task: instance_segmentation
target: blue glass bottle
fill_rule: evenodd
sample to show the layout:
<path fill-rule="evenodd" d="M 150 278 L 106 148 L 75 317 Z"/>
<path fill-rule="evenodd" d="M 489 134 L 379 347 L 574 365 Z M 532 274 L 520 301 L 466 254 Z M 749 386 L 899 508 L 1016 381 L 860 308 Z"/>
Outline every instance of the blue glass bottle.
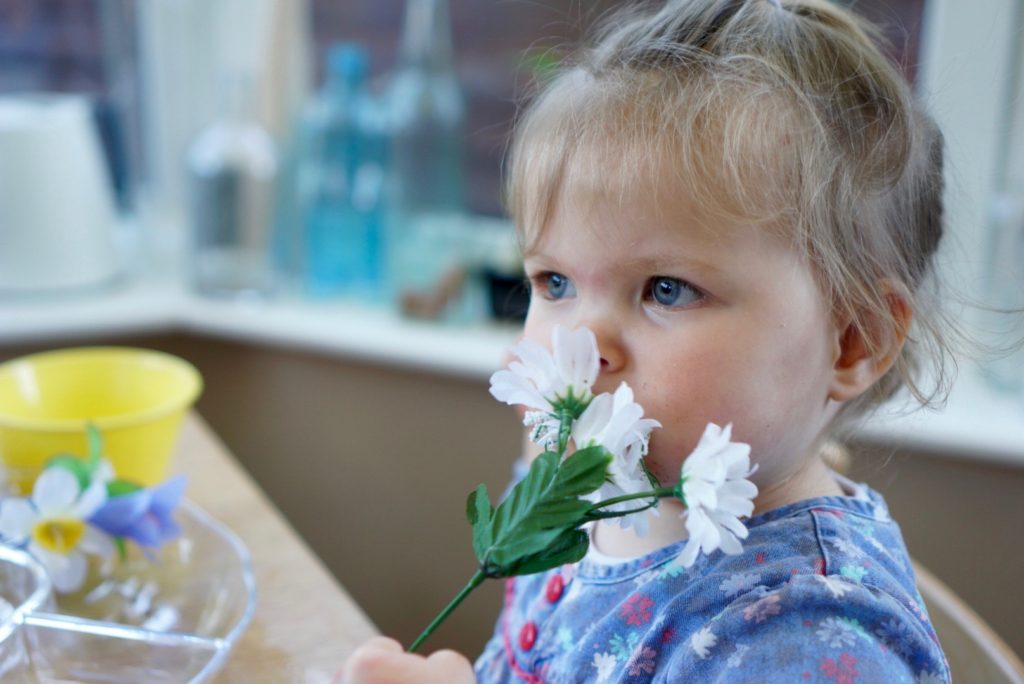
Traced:
<path fill-rule="evenodd" d="M 373 102 L 367 87 L 368 60 L 365 48 L 350 44 L 337 44 L 328 54 L 326 82 L 303 119 L 300 146 L 300 160 L 296 180 L 304 230 L 302 269 L 306 292 L 313 297 L 339 295 L 372 296 L 378 283 L 381 257 L 381 230 L 385 153 L 382 130 L 378 130 Z"/>

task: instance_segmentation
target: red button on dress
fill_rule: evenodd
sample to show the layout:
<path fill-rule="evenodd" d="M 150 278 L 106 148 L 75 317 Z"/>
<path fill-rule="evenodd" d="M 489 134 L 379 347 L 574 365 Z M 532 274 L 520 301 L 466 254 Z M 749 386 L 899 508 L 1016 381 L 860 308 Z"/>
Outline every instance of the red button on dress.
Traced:
<path fill-rule="evenodd" d="M 546 591 L 546 597 L 549 603 L 556 603 L 562 596 L 564 589 L 564 581 L 561 575 L 557 574 L 552 576 L 547 584 Z"/>
<path fill-rule="evenodd" d="M 537 628 L 535 622 L 529 621 L 523 625 L 519 635 L 519 644 L 522 650 L 529 651 L 533 647 L 537 637 Z"/>

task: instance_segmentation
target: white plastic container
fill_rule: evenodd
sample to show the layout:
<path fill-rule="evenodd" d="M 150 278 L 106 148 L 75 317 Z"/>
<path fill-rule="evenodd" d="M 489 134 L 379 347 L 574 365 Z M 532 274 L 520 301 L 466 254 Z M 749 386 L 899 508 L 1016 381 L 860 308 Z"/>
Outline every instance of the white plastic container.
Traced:
<path fill-rule="evenodd" d="M 35 292 L 97 285 L 115 278 L 120 268 L 114 244 L 116 213 L 112 187 L 88 100 L 80 95 L 0 95 L 0 294 Z"/>

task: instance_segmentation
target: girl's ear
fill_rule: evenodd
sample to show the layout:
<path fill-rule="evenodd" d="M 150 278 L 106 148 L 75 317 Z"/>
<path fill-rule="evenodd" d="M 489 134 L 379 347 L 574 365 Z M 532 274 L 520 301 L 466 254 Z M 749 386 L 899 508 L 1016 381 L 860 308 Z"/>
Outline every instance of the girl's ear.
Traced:
<path fill-rule="evenodd" d="M 886 373 L 892 367 L 902 350 L 913 315 L 907 290 L 901 283 L 887 279 L 880 284 L 887 307 L 883 310 L 862 311 L 860 321 L 856 322 L 848 318 L 837 327 L 833 358 L 833 377 L 828 398 L 838 402 L 850 401 L 861 395 Z"/>

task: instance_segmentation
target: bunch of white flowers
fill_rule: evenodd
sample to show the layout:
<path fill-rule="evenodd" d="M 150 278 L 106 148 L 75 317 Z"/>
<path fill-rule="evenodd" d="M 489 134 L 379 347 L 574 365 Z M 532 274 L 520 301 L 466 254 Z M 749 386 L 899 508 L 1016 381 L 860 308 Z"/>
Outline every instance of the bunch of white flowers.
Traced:
<path fill-rule="evenodd" d="M 645 416 L 630 387 L 624 382 L 612 393 L 592 394 L 601 366 L 595 335 L 585 327 L 572 331 L 555 327 L 551 351 L 535 341 L 525 340 L 511 349 L 517 360 L 491 377 L 490 393 L 501 402 L 526 407 L 524 422 L 530 429 L 530 438 L 545 449 L 495 509 L 483 484 L 470 494 L 466 508 L 479 568 L 467 585 L 408 649 L 413 652 L 484 579 L 535 573 L 582 559 L 589 547 L 589 537 L 583 526 L 598 520 L 611 520 L 645 533 L 648 512 L 664 497 L 679 498 L 687 508 L 683 514 L 689 539 L 678 559 L 683 566 L 691 567 L 700 552 L 738 553 L 748 531 L 739 518 L 751 515 L 757 488 L 750 480 L 749 445 L 731 442 L 731 424 L 723 429 L 710 423 L 694 452 L 684 461 L 678 484 L 663 488 L 643 464 L 652 431 L 662 424 Z"/>
<path fill-rule="evenodd" d="M 531 438 L 546 449 L 556 446 L 561 416 L 568 410 L 575 417 L 569 433 L 577 449 L 599 445 L 613 456 L 606 481 L 598 490 L 584 497 L 596 504 L 614 499 L 618 502 L 601 506 L 602 510 L 624 513 L 613 520 L 623 526 L 633 526 L 640 535 L 646 531 L 645 516 L 635 506 L 642 493 L 648 493 L 647 504 L 655 500 L 658 483 L 643 464 L 652 431 L 662 425 L 656 420 L 643 417 L 643 408 L 635 402 L 632 390 L 623 382 L 613 394 L 593 395 L 592 390 L 600 369 L 600 355 L 594 334 L 584 327 L 570 332 L 558 325 L 554 330 L 551 352 L 536 342 L 524 339 L 511 350 L 518 360 L 492 376 L 490 392 L 498 401 L 528 407 L 524 422 L 532 428 Z M 752 473 L 749 445 L 731 441 L 731 424 L 723 428 L 710 423 L 694 451 L 685 459 L 675 494 L 687 506 L 684 515 L 689 541 L 680 556 L 681 565 L 689 568 L 702 550 L 707 555 L 718 549 L 729 554 L 740 553 L 748 531 L 740 519 L 751 515 L 758 488 L 748 479 Z"/>

